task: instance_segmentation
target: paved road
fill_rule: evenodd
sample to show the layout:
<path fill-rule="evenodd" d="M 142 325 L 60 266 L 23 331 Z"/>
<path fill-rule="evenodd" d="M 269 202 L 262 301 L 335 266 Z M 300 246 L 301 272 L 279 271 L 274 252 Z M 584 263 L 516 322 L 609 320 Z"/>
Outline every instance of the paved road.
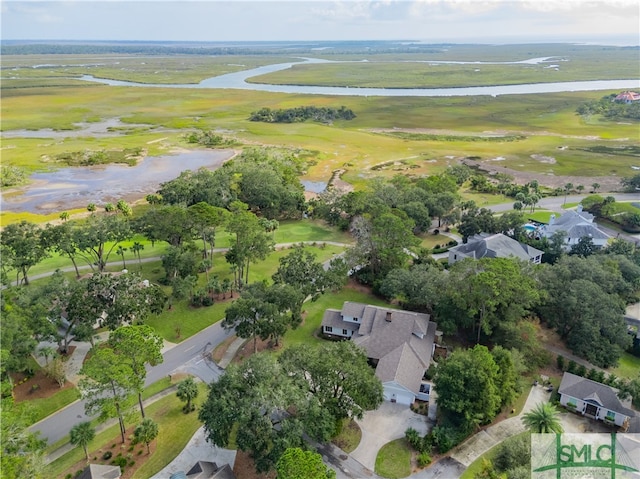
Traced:
<path fill-rule="evenodd" d="M 204 356 L 233 333 L 224 330 L 218 322 L 172 348 L 164 353 L 164 362 L 154 367 L 148 367 L 145 385 L 149 385 L 157 381 L 175 371 L 183 371 L 197 376 L 207 383 L 217 379 L 223 371 L 212 361 Z M 40 431 L 42 437 L 48 439 L 49 445 L 67 436 L 72 426 L 79 422 L 86 421 L 90 419 L 84 412 L 84 402 L 79 400 L 32 426 L 29 430 Z"/>

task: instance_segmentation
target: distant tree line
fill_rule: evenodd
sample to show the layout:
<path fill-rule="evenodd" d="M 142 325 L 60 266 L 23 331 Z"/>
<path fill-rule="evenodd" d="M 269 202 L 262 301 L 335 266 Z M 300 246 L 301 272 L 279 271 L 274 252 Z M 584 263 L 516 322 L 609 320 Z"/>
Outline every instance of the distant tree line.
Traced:
<path fill-rule="evenodd" d="M 576 109 L 577 113 L 583 116 L 592 115 L 601 115 L 608 119 L 614 120 L 621 119 L 631 119 L 640 120 L 640 102 L 638 101 L 629 104 L 613 101 L 617 95 L 615 93 L 603 97 L 599 100 L 588 102 L 581 105 Z"/>
<path fill-rule="evenodd" d="M 275 123 L 287 123 L 302 122 L 309 120 L 325 123 L 329 123 L 335 120 L 353 120 L 356 116 L 352 110 L 342 106 L 338 108 L 307 106 L 293 108 L 273 110 L 265 107 L 257 111 L 252 112 L 249 118 L 252 121 Z"/>

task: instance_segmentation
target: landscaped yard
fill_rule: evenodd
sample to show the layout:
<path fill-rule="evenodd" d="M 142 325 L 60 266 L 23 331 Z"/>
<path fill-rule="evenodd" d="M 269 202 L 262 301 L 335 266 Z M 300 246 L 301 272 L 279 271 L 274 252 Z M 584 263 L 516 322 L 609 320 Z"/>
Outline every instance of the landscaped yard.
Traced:
<path fill-rule="evenodd" d="M 128 458 L 128 464 L 135 463 L 124 467 L 123 479 L 132 478 L 146 479 L 159 471 L 173 460 L 189 441 L 195 432 L 201 425 L 197 417 L 197 411 L 186 415 L 182 411 L 183 404 L 173 392 L 165 397 L 149 405 L 145 409 L 146 414 L 159 424 L 159 436 L 152 444 L 152 454 L 148 457 L 145 445 L 139 445 L 132 448 L 127 444 L 123 450 L 117 424 L 109 427 L 97 434 L 95 439 L 89 445 L 89 454 L 92 463 L 102 463 L 109 464 L 110 460 L 101 460 L 103 454 L 108 451 L 112 451 L 114 459 L 119 453 Z M 64 478 L 67 473 L 74 474 L 76 470 L 81 469 L 86 465 L 83 449 L 77 447 L 47 466 L 50 477 Z M 206 399 L 207 387 L 203 383 L 199 383 L 200 394 L 197 400 L 198 406 Z M 127 424 L 132 426 L 140 421 L 139 411 L 133 413 L 134 419 L 128 418 Z M 127 431 L 128 436 L 132 434 L 132 428 Z"/>
<path fill-rule="evenodd" d="M 640 358 L 633 355 L 625 351 L 620 359 L 617 367 L 612 369 L 610 372 L 621 378 L 632 379 L 637 378 L 640 373 Z"/>
<path fill-rule="evenodd" d="M 384 445 L 379 451 L 376 459 L 375 472 L 383 477 L 391 479 L 397 479 L 409 476 L 411 472 L 411 464 L 412 450 L 405 438 L 399 438 Z"/>

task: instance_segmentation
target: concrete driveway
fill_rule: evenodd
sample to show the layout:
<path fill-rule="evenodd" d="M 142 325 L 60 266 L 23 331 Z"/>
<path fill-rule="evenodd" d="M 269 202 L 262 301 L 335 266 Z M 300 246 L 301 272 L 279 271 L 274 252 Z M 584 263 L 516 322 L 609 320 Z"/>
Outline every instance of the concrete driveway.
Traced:
<path fill-rule="evenodd" d="M 200 427 L 186 446 L 172 462 L 150 479 L 168 479 L 172 474 L 180 471 L 187 472 L 195 465 L 197 461 L 207 461 L 214 462 L 219 466 L 229 464 L 233 468 L 237 451 L 220 448 L 212 445 L 206 441 L 205 436 L 204 427 Z"/>
<path fill-rule="evenodd" d="M 373 471 L 375 467 L 375 462 L 379 449 L 388 442 L 405 436 L 405 432 L 410 426 L 423 435 L 429 431 L 430 427 L 425 416 L 412 412 L 409 407 L 395 403 L 384 401 L 377 410 L 365 413 L 363 419 L 356 421 L 362 430 L 362 437 L 358 447 L 349 455 L 363 465 Z"/>

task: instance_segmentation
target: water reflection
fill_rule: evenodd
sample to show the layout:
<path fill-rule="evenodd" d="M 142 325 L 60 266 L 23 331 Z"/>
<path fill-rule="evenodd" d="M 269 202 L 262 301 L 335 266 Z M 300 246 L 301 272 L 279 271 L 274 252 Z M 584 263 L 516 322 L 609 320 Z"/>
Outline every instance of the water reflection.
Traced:
<path fill-rule="evenodd" d="M 88 167 L 70 167 L 44 173 L 36 173 L 31 176 L 32 183 L 16 194 L 0 194 L 2 211 L 25 211 L 37 213 L 46 213 L 81 208 L 92 202 L 98 205 L 123 199 L 130 201 L 141 198 L 156 191 L 161 183 L 174 179 L 184 170 L 196 170 L 202 167 L 215 170 L 234 154 L 232 150 L 206 150 L 186 152 L 168 156 L 148 157 L 133 167 L 117 164 Z"/>

